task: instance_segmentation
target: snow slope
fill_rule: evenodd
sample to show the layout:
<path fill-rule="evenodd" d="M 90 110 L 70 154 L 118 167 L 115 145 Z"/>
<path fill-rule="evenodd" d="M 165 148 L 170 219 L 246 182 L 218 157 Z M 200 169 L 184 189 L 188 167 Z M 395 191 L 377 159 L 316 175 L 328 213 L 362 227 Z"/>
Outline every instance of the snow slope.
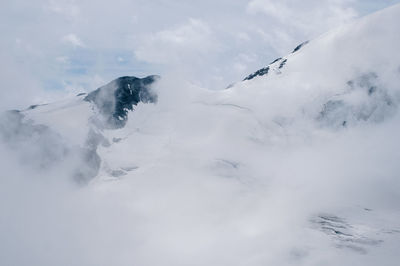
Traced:
<path fill-rule="evenodd" d="M 90 167 L 80 175 L 87 184 L 77 190 L 67 189 L 56 196 L 40 187 L 26 193 L 33 198 L 39 193 L 56 201 L 47 209 L 38 208 L 39 215 L 24 226 L 28 235 L 14 238 L 19 226 L 7 220 L 11 233 L 5 233 L 5 240 L 17 239 L 0 252 L 7 265 L 26 265 L 26 260 L 38 265 L 331 265 L 398 265 L 400 238 L 400 178 L 399 151 L 400 117 L 397 110 L 400 98 L 400 4 L 341 27 L 303 45 L 290 54 L 225 90 L 213 91 L 196 87 L 177 77 L 164 77 L 152 87 L 158 98 L 156 105 L 138 101 L 122 127 L 109 127 L 97 122 L 103 115 L 94 102 L 85 101 L 83 96 L 22 111 L 24 122 L 34 126 L 45 125 L 51 133 L 53 146 L 75 151 L 65 154 L 65 159 L 41 169 L 39 176 L 54 176 L 54 168 L 73 173 L 75 168 L 80 169 L 82 160 Z M 21 140 L 8 140 L 8 144 L 21 150 L 25 161 L 34 162 L 23 146 L 34 146 L 38 144 L 25 135 Z M 44 250 L 49 249 L 56 255 L 48 257 L 39 249 L 34 249 L 37 224 L 45 224 L 50 233 L 39 238 Z M 54 214 L 51 219 L 39 218 L 49 212 Z M 18 248 L 25 256 L 15 256 L 13 251 Z M 71 221 L 67 225 L 53 226 L 65 220 Z M 19 195 L 9 195 L 11 201 Z M 22 203 L 17 203 L 20 208 L 27 207 Z"/>

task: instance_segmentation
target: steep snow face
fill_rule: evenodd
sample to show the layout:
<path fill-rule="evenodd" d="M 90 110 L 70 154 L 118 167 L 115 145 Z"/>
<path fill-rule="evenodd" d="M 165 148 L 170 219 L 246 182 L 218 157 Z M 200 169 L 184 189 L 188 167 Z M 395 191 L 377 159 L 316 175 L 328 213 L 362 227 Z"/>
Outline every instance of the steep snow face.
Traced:
<path fill-rule="evenodd" d="M 91 105 L 87 102 L 83 101 L 84 95 L 80 95 L 70 99 L 67 99 L 57 102 L 41 105 L 32 106 L 25 110 L 19 112 L 24 118 L 25 121 L 31 121 L 36 124 L 46 125 L 65 139 L 65 141 L 73 145 L 84 145 L 89 129 L 89 120 L 93 113 Z"/>
<path fill-rule="evenodd" d="M 399 7 L 396 6 L 365 18 L 327 33 L 319 38 L 296 48 L 290 55 L 279 59 L 264 68 L 245 78 L 244 82 L 238 83 L 231 89 L 234 96 L 230 96 L 232 103 L 243 104 L 250 102 L 253 107 L 257 108 L 257 113 L 266 113 L 270 116 L 275 112 L 275 119 L 287 119 L 304 112 L 305 117 L 316 120 L 323 126 L 336 127 L 347 126 L 365 121 L 379 122 L 391 116 L 395 111 L 399 102 L 400 56 L 395 50 L 400 41 L 398 22 Z M 266 95 L 270 100 L 260 97 L 260 93 Z M 272 108 L 265 106 L 272 104 Z M 246 89 L 246 93 L 241 92 Z"/>
<path fill-rule="evenodd" d="M 31 218 L 35 222 L 24 224 L 24 235 L 19 233 L 19 225 L 7 219 L 3 239 L 11 244 L 0 250 L 0 256 L 10 265 L 38 264 L 43 265 L 325 265 L 397 265 L 400 239 L 400 209 L 399 150 L 400 118 L 397 108 L 400 98 L 400 56 L 397 50 L 400 45 L 400 6 L 396 6 L 328 33 L 297 48 L 293 52 L 226 90 L 212 91 L 194 86 L 175 77 L 165 77 L 151 87 L 151 92 L 142 94 L 148 83 L 132 78 L 118 79 L 88 95 L 81 95 L 69 100 L 8 114 L 6 121 L 18 121 L 11 131 L 7 123 L 0 124 L 5 140 L 17 131 L 24 142 L 17 149 L 25 153 L 24 145 L 41 145 L 48 139 L 57 144 L 58 137 L 68 147 L 78 147 L 64 163 L 62 158 L 56 168 L 64 172 L 71 171 L 75 179 L 87 181 L 79 190 L 61 189 L 56 185 L 40 184 L 25 192 L 39 207 Z M 9 187 L 20 185 L 20 181 L 1 179 L 5 186 L 0 186 L 0 194 L 9 197 L 0 202 L 6 208 L 5 202 L 17 202 L 19 210 L 27 207 Z M 37 224 L 46 227 L 46 234 L 40 235 L 41 249 L 37 247 Z M 63 144 L 58 152 L 49 157 L 63 158 Z M 39 172 L 36 180 L 54 173 Z M 3 156 L 6 166 L 13 165 L 10 158 Z M 26 256 L 15 256 L 15 250 L 19 250 Z M 51 257 L 41 250 L 52 250 Z M 129 101 L 118 103 L 119 96 Z M 77 167 L 76 158 L 83 164 Z M 34 131 L 33 141 L 28 137 Z M 34 156 L 27 153 L 29 161 Z M 53 203 L 46 206 L 48 198 Z"/>

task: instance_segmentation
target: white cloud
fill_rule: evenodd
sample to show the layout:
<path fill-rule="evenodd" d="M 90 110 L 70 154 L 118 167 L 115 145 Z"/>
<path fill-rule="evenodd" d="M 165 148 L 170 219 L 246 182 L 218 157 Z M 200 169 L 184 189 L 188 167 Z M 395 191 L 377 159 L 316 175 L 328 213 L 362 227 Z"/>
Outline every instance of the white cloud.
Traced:
<path fill-rule="evenodd" d="M 135 51 L 136 57 L 142 60 L 154 63 L 160 63 L 167 64 L 172 62 L 189 63 L 188 60 L 195 58 L 199 59 L 209 53 L 214 51 L 218 48 L 218 44 L 214 37 L 210 28 L 204 21 L 197 19 L 190 18 L 187 23 L 173 28 L 156 32 L 143 37 L 139 42 Z"/>
<path fill-rule="evenodd" d="M 60 57 L 56 57 L 56 61 L 62 64 L 70 63 L 69 62 L 69 58 L 66 56 L 58 56 Z"/>
<path fill-rule="evenodd" d="M 260 16 L 264 17 L 267 27 L 259 26 L 263 30 L 258 30 L 263 37 L 268 36 L 272 43 L 280 43 L 281 47 L 288 48 L 288 44 L 293 45 L 293 39 L 297 39 L 301 38 L 304 40 L 314 38 L 328 30 L 350 21 L 358 16 L 357 10 L 353 7 L 355 2 L 354 0 L 333 0 L 323 1 L 313 0 L 301 1 L 284 0 L 280 1 L 266 0 L 252 0 L 247 7 L 247 12 L 252 15 Z"/>
<path fill-rule="evenodd" d="M 71 33 L 71 34 L 66 35 L 62 37 L 62 41 L 71 45 L 75 48 L 78 47 L 85 47 L 84 43 L 83 43 L 79 37 L 74 34 Z"/>
<path fill-rule="evenodd" d="M 71 20 L 75 20 L 80 15 L 81 11 L 78 4 L 73 0 L 49 0 L 45 5 L 44 3 L 44 8 L 56 13 L 62 15 Z"/>

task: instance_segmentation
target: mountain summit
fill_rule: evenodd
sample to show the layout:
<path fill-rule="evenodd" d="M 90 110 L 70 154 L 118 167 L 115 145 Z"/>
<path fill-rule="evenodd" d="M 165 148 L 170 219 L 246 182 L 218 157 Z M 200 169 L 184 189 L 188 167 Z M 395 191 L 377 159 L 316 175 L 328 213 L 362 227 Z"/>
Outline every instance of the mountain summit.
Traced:
<path fill-rule="evenodd" d="M 155 103 L 157 100 L 157 96 L 151 92 L 150 87 L 159 77 L 157 76 L 149 76 L 142 79 L 134 77 L 125 76 L 118 78 L 88 94 L 83 100 L 94 103 L 98 110 L 105 118 L 107 126 L 114 127 L 123 127 L 128 117 L 127 115 L 128 111 L 133 111 L 133 106 L 136 106 L 139 102 L 148 103 Z"/>

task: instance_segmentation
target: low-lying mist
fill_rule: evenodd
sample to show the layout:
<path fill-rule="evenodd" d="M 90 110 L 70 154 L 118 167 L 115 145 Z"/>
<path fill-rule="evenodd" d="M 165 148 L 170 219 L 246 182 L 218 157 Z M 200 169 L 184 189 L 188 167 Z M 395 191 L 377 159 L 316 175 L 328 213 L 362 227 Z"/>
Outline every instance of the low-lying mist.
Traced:
<path fill-rule="evenodd" d="M 10 126 L 18 119 L 2 120 L 0 207 L 1 234 L 0 258 L 2 265 L 270 265 L 351 265 L 355 262 L 375 266 L 380 261 L 385 261 L 385 265 L 396 265 L 397 261 L 384 260 L 389 257 L 394 258 L 399 221 L 400 182 L 398 178 L 400 144 L 397 140 L 400 130 L 399 115 L 392 115 L 383 122 L 375 123 L 364 122 L 348 127 L 338 128 L 324 127 L 300 113 L 290 119 L 299 121 L 283 128 L 270 121 L 261 120 L 244 106 L 236 106 L 218 102 L 229 91 L 213 92 L 192 85 L 176 78 L 166 76 L 155 88 L 160 98 L 156 105 L 139 103 L 133 112 L 129 112 L 129 118 L 124 128 L 101 131 L 106 139 L 119 139 L 110 146 L 99 146 L 97 151 L 102 161 L 99 175 L 87 184 L 78 183 L 73 178 L 80 155 L 62 136 L 51 133 L 51 129 L 32 127 Z M 343 218 L 355 237 L 346 242 L 324 232 L 314 220 L 324 215 Z M 107 178 L 107 171 L 130 166 L 131 170 L 121 177 Z"/>

